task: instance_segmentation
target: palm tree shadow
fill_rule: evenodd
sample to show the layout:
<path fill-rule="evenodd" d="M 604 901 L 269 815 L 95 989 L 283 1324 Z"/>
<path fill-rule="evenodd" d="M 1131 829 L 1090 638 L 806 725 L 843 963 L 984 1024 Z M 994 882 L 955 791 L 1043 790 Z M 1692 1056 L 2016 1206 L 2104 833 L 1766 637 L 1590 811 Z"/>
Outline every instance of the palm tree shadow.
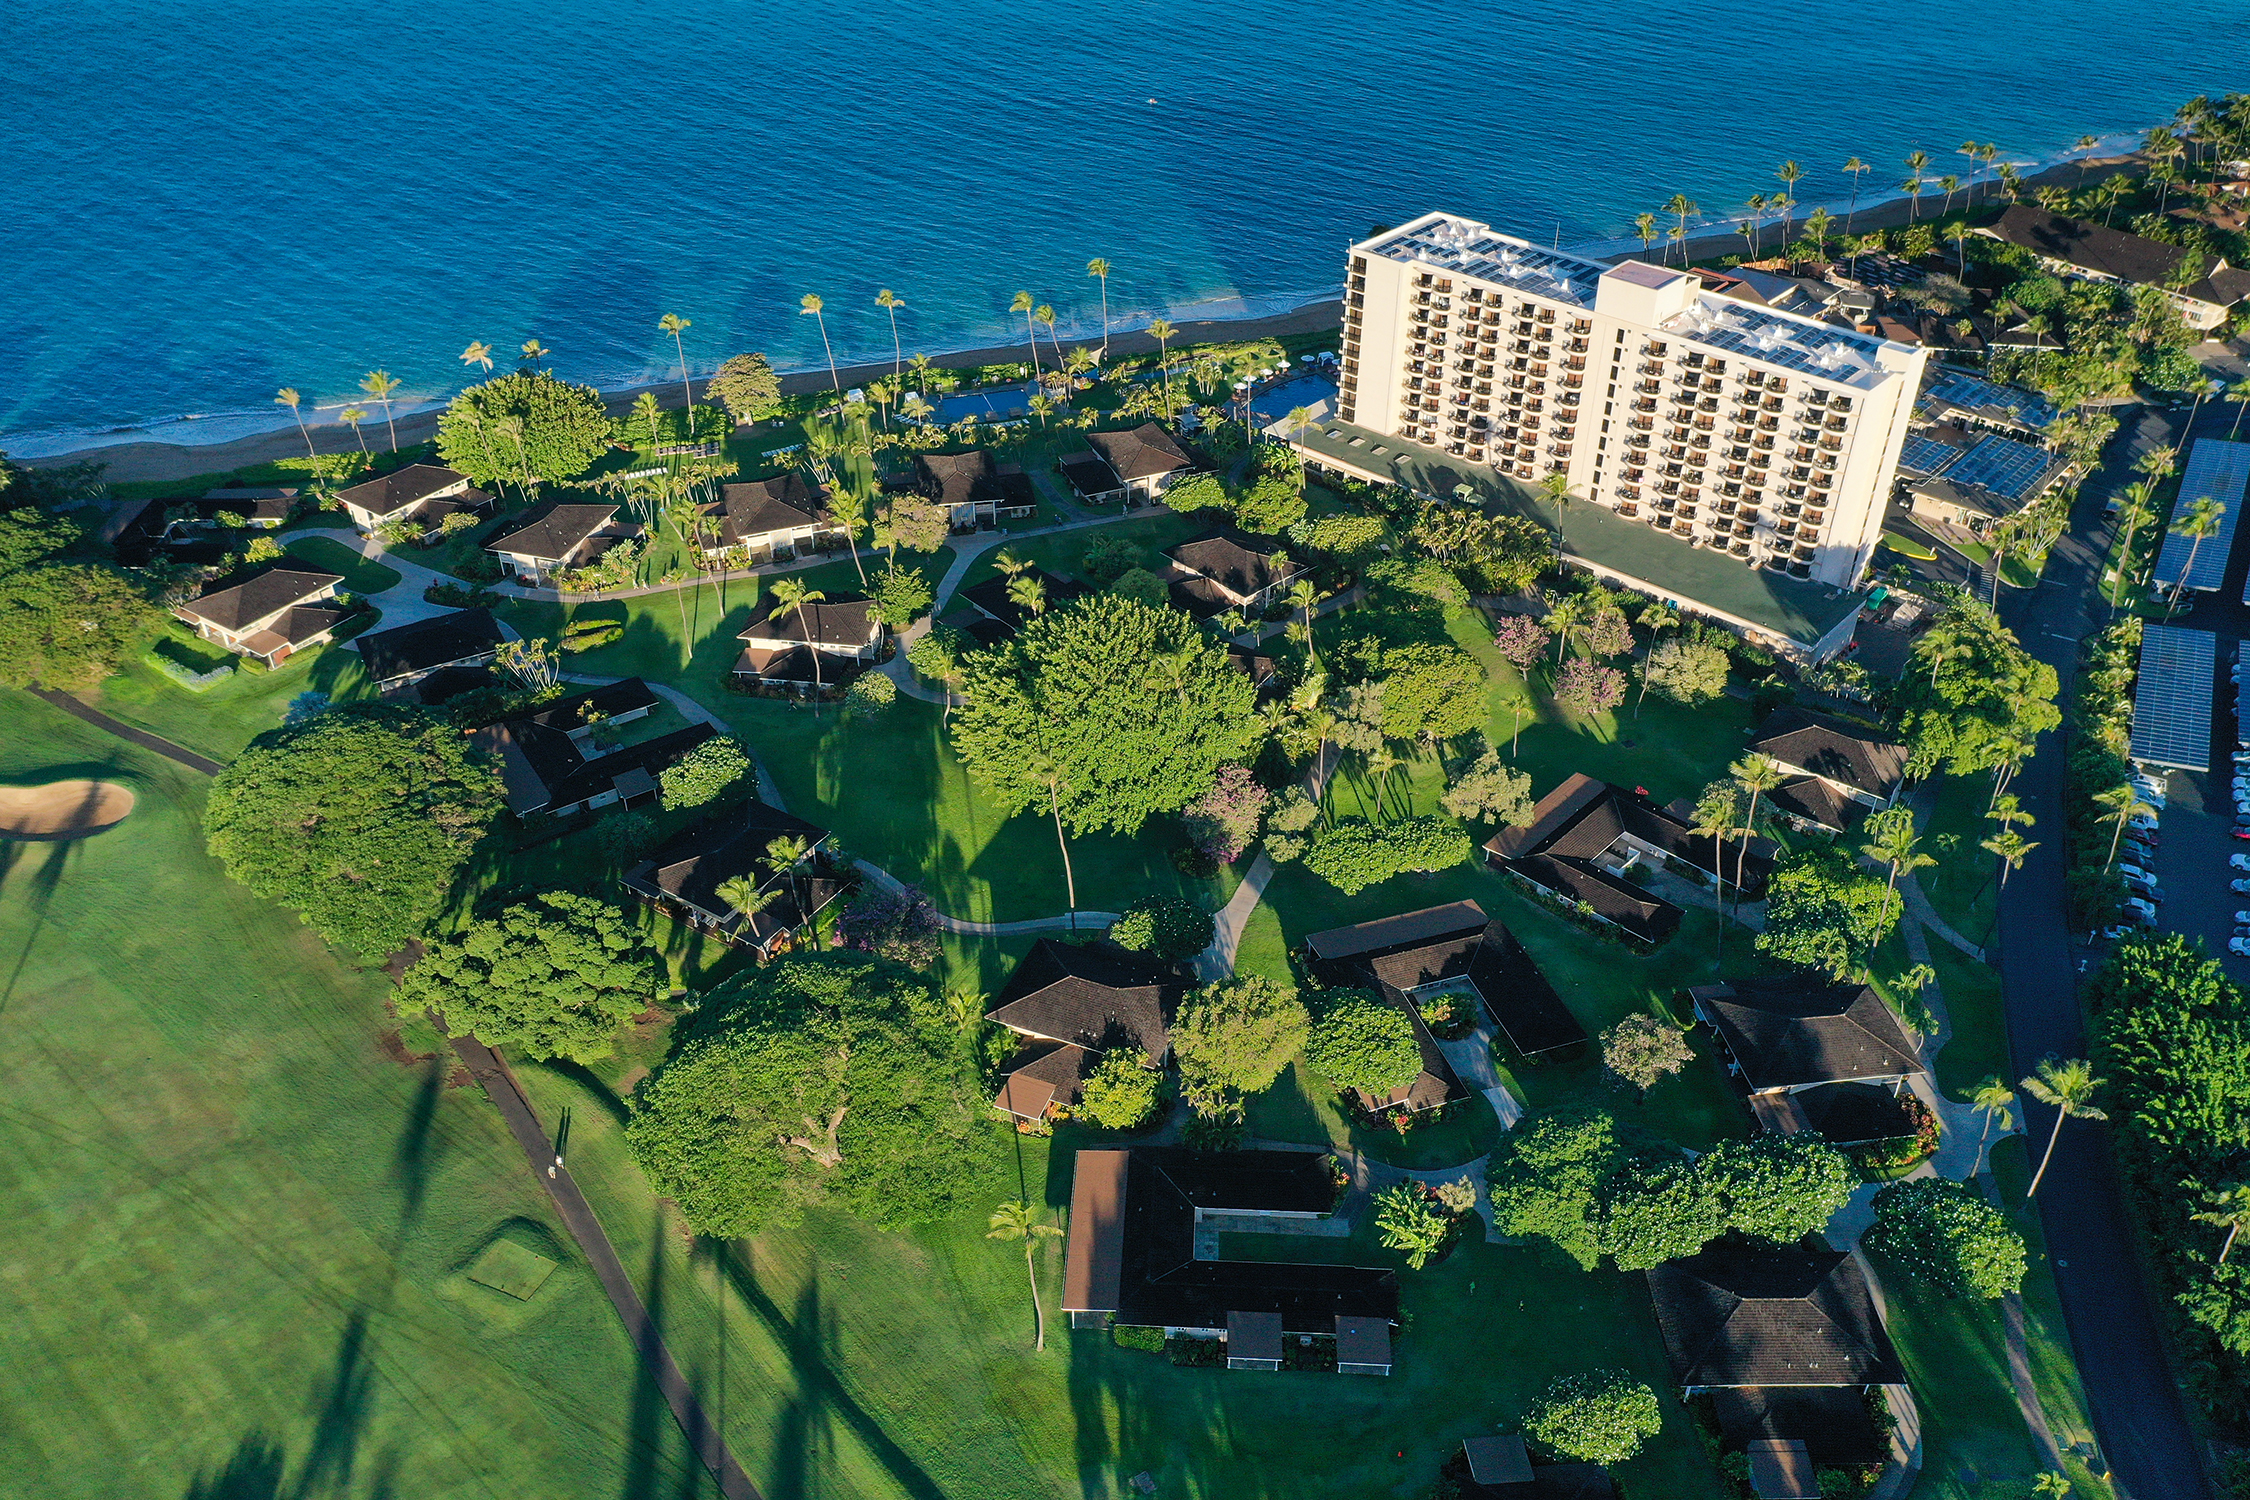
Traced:
<path fill-rule="evenodd" d="M 78 846 L 75 841 L 52 843 L 46 858 L 32 875 L 25 901 L 32 915 L 30 929 L 4 988 L 0 988 L 0 1014 L 4 1014 L 27 966 L 33 948 L 43 930 L 56 893 L 66 872 L 68 863 Z M 8 863 L 11 868 L 19 856 L 11 856 Z M 5 846 L 11 850 L 17 847 L 12 841 Z"/>

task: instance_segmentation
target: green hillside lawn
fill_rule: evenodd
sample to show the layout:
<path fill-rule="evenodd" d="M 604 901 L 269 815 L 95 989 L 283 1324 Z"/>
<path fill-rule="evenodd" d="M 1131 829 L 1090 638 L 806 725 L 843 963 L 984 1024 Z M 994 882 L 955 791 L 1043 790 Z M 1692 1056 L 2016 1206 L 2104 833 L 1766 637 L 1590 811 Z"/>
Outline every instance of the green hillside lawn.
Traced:
<path fill-rule="evenodd" d="M 378 1043 L 384 982 L 340 965 L 305 927 L 226 880 L 201 850 L 201 778 L 107 737 L 19 693 L 0 693 L 0 778 L 26 783 L 84 774 L 130 783 L 140 805 L 118 828 L 80 843 L 0 843 L 0 1000 L 11 1042 L 0 1068 L 0 1264 L 13 1314 L 0 1325 L 0 1465 L 12 1493 L 108 1500 L 389 1494 L 422 1497 L 693 1495 L 703 1492 L 667 1410 L 636 1384 L 634 1355 L 597 1285 L 562 1235 L 507 1132 L 480 1093 L 388 1059 Z M 517 1303 L 457 1275 L 498 1235 L 559 1262 L 533 1300 Z"/>

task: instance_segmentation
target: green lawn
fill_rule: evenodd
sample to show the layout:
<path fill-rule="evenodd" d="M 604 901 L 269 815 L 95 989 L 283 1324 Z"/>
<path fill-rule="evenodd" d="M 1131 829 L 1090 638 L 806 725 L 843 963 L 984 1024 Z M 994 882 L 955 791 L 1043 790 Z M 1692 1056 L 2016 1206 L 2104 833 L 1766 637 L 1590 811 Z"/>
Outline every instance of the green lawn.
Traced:
<path fill-rule="evenodd" d="M 0 1357 L 11 1374 L 0 1405 L 0 1457 L 18 1494 L 155 1499 L 292 1496 L 699 1495 L 707 1491 L 661 1401 L 636 1379 L 634 1353 L 490 1105 L 430 1068 L 391 1061 L 379 1044 L 385 983 L 337 962 L 297 920 L 226 881 L 201 848 L 202 779 L 17 693 L 0 693 L 0 775 L 12 780 L 92 774 L 130 783 L 139 806 L 117 829 L 78 843 L 0 844 L 0 998 L 11 1040 L 0 1075 L 0 1258 L 11 1287 Z M 460 1274 L 500 1237 L 534 1248 L 557 1267 L 528 1302 L 478 1287 Z"/>
<path fill-rule="evenodd" d="M 278 669 L 268 670 L 234 657 L 238 667 L 230 678 L 200 692 L 187 689 L 137 657 L 129 658 L 118 673 L 82 697 L 106 713 L 220 761 L 232 760 L 259 734 L 280 724 L 292 699 L 308 691 L 326 692 L 339 701 L 373 695 L 358 653 L 347 645 L 333 644 L 295 656 Z M 193 637 L 179 627 L 168 627 L 165 638 L 209 654 L 209 646 L 193 647 Z"/>
<path fill-rule="evenodd" d="M 1938 859 L 1937 865 L 1918 872 L 1919 883 L 1941 916 L 1963 936 L 1980 946 L 1989 946 L 1994 938 L 1998 891 L 1998 861 L 1981 848 L 1981 841 L 1998 830 L 1985 816 L 1992 786 L 1988 777 L 1939 776 L 1931 782 L 1936 802 L 1923 827 L 1922 850 Z M 2059 830 L 2040 836 L 2061 837 Z"/>
<path fill-rule="evenodd" d="M 1953 1027 L 1951 1038 L 1935 1059 L 1938 1087 L 1950 1097 L 1965 1098 L 1987 1076 L 2007 1077 L 2010 1069 L 2006 1040 L 2004 1003 L 1999 974 L 1933 937 L 1927 942 Z"/>
<path fill-rule="evenodd" d="M 330 537 L 314 531 L 292 536 L 285 545 L 288 552 L 308 562 L 344 575 L 344 590 L 356 594 L 376 594 L 395 587 L 401 582 L 401 575 L 386 565 L 368 558 Z"/>

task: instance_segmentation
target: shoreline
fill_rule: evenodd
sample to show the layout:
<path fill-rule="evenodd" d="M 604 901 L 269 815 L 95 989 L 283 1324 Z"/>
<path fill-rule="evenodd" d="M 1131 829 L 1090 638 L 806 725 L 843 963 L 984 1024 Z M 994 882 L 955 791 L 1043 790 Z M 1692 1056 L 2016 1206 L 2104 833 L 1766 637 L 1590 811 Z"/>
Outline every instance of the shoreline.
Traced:
<path fill-rule="evenodd" d="M 171 482 L 218 474 L 302 453 L 306 444 L 293 423 L 211 443 L 168 442 L 151 436 L 14 460 L 32 469 L 87 462 L 105 465 L 105 483 Z M 1244 340 L 1326 330 L 1340 324 L 1341 297 L 1321 297 L 1279 313 L 1203 318 L 1180 322 L 1171 344 Z M 2099 146 L 2085 156 L 2067 152 L 2019 180 L 2026 191 L 2051 184 L 2073 187 L 2146 166 L 2138 150 L 2105 155 Z M 1748 238 L 1720 217 L 1691 222 L 1684 255 L 1690 262 L 1752 253 Z M 1906 225 L 1917 215 L 1909 197 L 1894 193 L 1866 199 L 1851 215 L 1854 234 Z M 951 368 L 1026 360 L 1026 346 L 1004 344 L 927 353 L 932 366 Z M 679 406 L 680 382 L 674 379 L 601 389 L 603 400 L 613 415 L 623 412 L 646 390 L 667 409 Z M 442 404 L 397 417 L 399 446 L 409 446 L 434 436 Z M 1643 256 L 1637 237 L 1578 243 L 1567 248 L 1590 258 L 1618 260 Z M 350 429 L 337 422 L 309 427 L 313 449 L 324 454 L 357 446 Z M 799 394 L 830 384 L 830 371 L 817 367 L 779 372 L 784 394 Z M 1108 347 L 1123 354 L 1155 353 L 1157 346 L 1143 326 L 1109 334 Z M 891 361 L 865 361 L 836 367 L 835 379 L 843 390 L 891 370 Z M 1997 173 L 1978 172 L 1971 180 L 1982 206 L 1998 186 Z M 1757 247 L 1762 257 L 1779 248 L 1779 226 L 1771 224 Z M 1647 252 L 1658 264 L 1670 261 L 1672 247 L 1660 238 Z M 1099 348 L 1100 338 L 1061 339 L 1064 348 Z M 1812 204 L 1792 214 L 1795 225 L 1820 206 L 1837 213 L 1836 204 Z"/>

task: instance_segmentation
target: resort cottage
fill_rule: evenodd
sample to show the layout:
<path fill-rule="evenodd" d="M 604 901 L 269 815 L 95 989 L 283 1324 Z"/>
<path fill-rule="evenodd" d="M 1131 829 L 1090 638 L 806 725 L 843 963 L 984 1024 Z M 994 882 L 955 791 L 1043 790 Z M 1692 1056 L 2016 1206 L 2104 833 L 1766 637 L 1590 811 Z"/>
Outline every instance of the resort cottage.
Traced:
<path fill-rule="evenodd" d="M 2108 283 L 2160 288 L 2190 328 L 2207 332 L 2225 323 L 2229 310 L 2250 295 L 2250 271 L 2230 268 L 2224 258 L 2018 203 L 2008 208 L 1994 224 L 1973 232 L 2030 250 L 2046 268 L 2062 276 Z"/>
<path fill-rule="evenodd" d="M 488 609 L 455 611 L 362 636 L 355 643 L 369 677 L 375 682 L 378 692 L 387 695 L 420 683 L 447 669 L 472 669 L 494 661 L 499 645 L 508 637 Z"/>
<path fill-rule="evenodd" d="M 638 677 L 548 702 L 471 732 L 470 740 L 499 761 L 509 811 L 518 817 L 556 816 L 613 805 L 639 806 L 657 799 L 661 773 L 716 732 L 707 724 L 698 724 L 625 746 L 611 744 L 622 726 L 648 717 L 663 701 Z"/>
<path fill-rule="evenodd" d="M 1466 900 L 1309 935 L 1305 945 L 1314 978 L 1326 986 L 1372 988 L 1414 1020 L 1425 1053 L 1425 1079 L 1437 1076 L 1429 1057 L 1436 1048 L 1423 1014 L 1436 1003 L 1488 1015 L 1518 1052 L 1528 1058 L 1586 1042 L 1587 1033 L 1513 934 L 1472 900 Z"/>
<path fill-rule="evenodd" d="M 720 501 L 702 509 L 717 525 L 717 541 L 704 547 L 705 556 L 715 558 L 741 548 L 753 564 L 792 560 L 804 552 L 845 543 L 829 507 L 829 490 L 794 471 L 765 479 L 724 485 Z"/>
<path fill-rule="evenodd" d="M 238 585 L 210 592 L 175 609 L 175 615 L 194 629 L 199 636 L 234 653 L 276 668 L 295 652 L 330 640 L 335 627 L 347 617 L 347 611 L 332 605 L 343 576 L 324 569 L 294 562 L 277 566 Z"/>
<path fill-rule="evenodd" d="M 1489 866 L 1506 871 L 1583 915 L 1608 923 L 1640 942 L 1653 945 L 1668 940 L 1683 919 L 1679 908 L 1632 879 L 1632 872 L 1644 865 L 1661 871 L 1670 861 L 1707 883 L 1716 879 L 1722 888 L 1739 880 L 1743 896 L 1754 900 L 1762 896 L 1777 848 L 1769 840 L 1751 839 L 1745 858 L 1739 832 L 1716 839 L 1693 832 L 1692 810 L 1683 800 L 1661 808 L 1642 795 L 1575 773 L 1539 801 L 1529 823 L 1501 829 L 1483 846 Z"/>
<path fill-rule="evenodd" d="M 1898 1096 L 1926 1074 L 1919 1051 L 1881 995 L 1863 983 L 1832 983 L 1816 975 L 1746 978 L 1687 990 L 1696 1017 L 1713 1029 L 1729 1071 L 1748 1092 L 1753 1112 L 1765 1130 L 1783 1134 L 1814 1128 L 1841 1145 L 1914 1133 L 1910 1111 Z"/>
<path fill-rule="evenodd" d="M 1281 597 L 1291 581 L 1309 570 L 1287 559 L 1277 543 L 1228 527 L 1205 532 L 1165 550 L 1168 562 L 1165 575 L 1173 605 L 1201 621 L 1233 609 L 1253 618 Z"/>
<path fill-rule="evenodd" d="M 1466 1439 L 1459 1459 L 1451 1466 L 1461 1500 L 1616 1500 L 1616 1488 L 1606 1471 L 1597 1465 L 1582 1463 L 1533 1463 L 1521 1434 L 1500 1434 Z"/>
<path fill-rule="evenodd" d="M 1147 1068 L 1162 1069 L 1170 1055 L 1168 1028 L 1186 984 L 1178 971 L 1107 943 L 1077 944 L 1042 938 L 1017 966 L 985 1017 L 1024 1039 L 1013 1057 L 1003 1065 L 997 1108 L 1021 1121 L 1035 1122 L 1080 1102 L 1082 1084 L 1106 1051 L 1137 1047 Z"/>
<path fill-rule="evenodd" d="M 1079 1150 L 1075 1155 L 1062 1303 L 1074 1327 L 1097 1328 L 1110 1324 L 1159 1328 L 1167 1334 L 1223 1340 L 1229 1368 L 1272 1369 L 1280 1366 L 1284 1341 L 1335 1338 L 1339 1374 L 1388 1374 L 1391 1367 L 1390 1335 L 1399 1315 L 1399 1286 L 1394 1272 L 1345 1265 L 1223 1260 L 1198 1241 L 1216 1241 L 1219 1232 L 1320 1233 L 1341 1191 L 1328 1157 L 1309 1151 L 1200 1152 L 1176 1148 L 1142 1147 L 1128 1150 Z"/>
<path fill-rule="evenodd" d="M 1157 499 L 1174 483 L 1205 468 L 1165 427 L 1151 421 L 1129 431 L 1088 434 L 1089 450 L 1064 456 L 1059 462 L 1065 476 L 1083 501 L 1090 504 L 1123 503 L 1130 507 Z"/>
<path fill-rule="evenodd" d="M 754 799 L 673 837 L 622 877 L 626 888 L 645 902 L 734 946 L 749 948 L 763 958 L 794 946 L 803 932 L 846 889 L 841 881 L 822 873 L 819 852 L 830 832 Z M 801 839 L 807 854 L 798 864 L 776 871 L 769 850 L 778 839 Z M 721 887 L 738 878 L 749 881 L 754 891 L 749 912 L 736 907 L 718 893 Z"/>
<path fill-rule="evenodd" d="M 395 521 L 412 520 L 420 524 L 423 537 L 437 530 L 447 515 L 463 512 L 480 514 L 492 508 L 493 497 L 472 487 L 468 477 L 450 468 L 427 464 L 413 464 L 340 491 L 337 497 L 356 528 L 365 535 Z"/>
<path fill-rule="evenodd" d="M 1036 508 L 1036 495 L 1030 480 L 1018 465 L 998 463 L 991 453 L 982 449 L 950 454 L 918 454 L 914 460 L 913 488 L 927 499 L 948 509 L 950 527 L 956 534 L 992 528 L 1000 516 L 1028 515 Z"/>
<path fill-rule="evenodd" d="M 880 656 L 885 628 L 875 614 L 873 602 L 863 595 L 841 595 L 799 607 L 777 608 L 770 595 L 762 601 L 738 637 L 745 646 L 732 671 L 737 681 L 764 684 L 795 692 L 830 691 L 843 687 Z"/>
<path fill-rule="evenodd" d="M 1768 758 L 1790 777 L 1767 798 L 1790 819 L 1800 825 L 1835 832 L 1849 831 L 1871 811 L 1891 807 L 1901 790 L 1909 756 L 1906 748 L 1847 720 L 1790 706 L 1775 711 L 1754 733 L 1750 749 Z"/>
<path fill-rule="evenodd" d="M 506 572 L 525 586 L 551 585 L 558 574 L 587 565 L 618 544 L 645 536 L 644 528 L 630 520 L 617 521 L 617 505 L 550 503 L 535 510 L 510 531 L 487 542 L 483 550 L 495 555 Z"/>
<path fill-rule="evenodd" d="M 1078 583 L 1034 566 L 1013 577 L 998 575 L 958 591 L 956 597 L 970 605 L 996 627 L 989 640 L 971 624 L 964 625 L 986 646 L 1012 637 L 1032 617 L 1033 611 L 1014 596 L 1021 589 L 1020 579 L 1034 585 L 1042 610 L 1054 610 L 1088 592 Z"/>
<path fill-rule="evenodd" d="M 241 517 L 248 528 L 265 530 L 276 529 L 285 524 L 295 512 L 300 491 L 297 487 L 221 486 L 205 490 L 201 500 Z"/>

